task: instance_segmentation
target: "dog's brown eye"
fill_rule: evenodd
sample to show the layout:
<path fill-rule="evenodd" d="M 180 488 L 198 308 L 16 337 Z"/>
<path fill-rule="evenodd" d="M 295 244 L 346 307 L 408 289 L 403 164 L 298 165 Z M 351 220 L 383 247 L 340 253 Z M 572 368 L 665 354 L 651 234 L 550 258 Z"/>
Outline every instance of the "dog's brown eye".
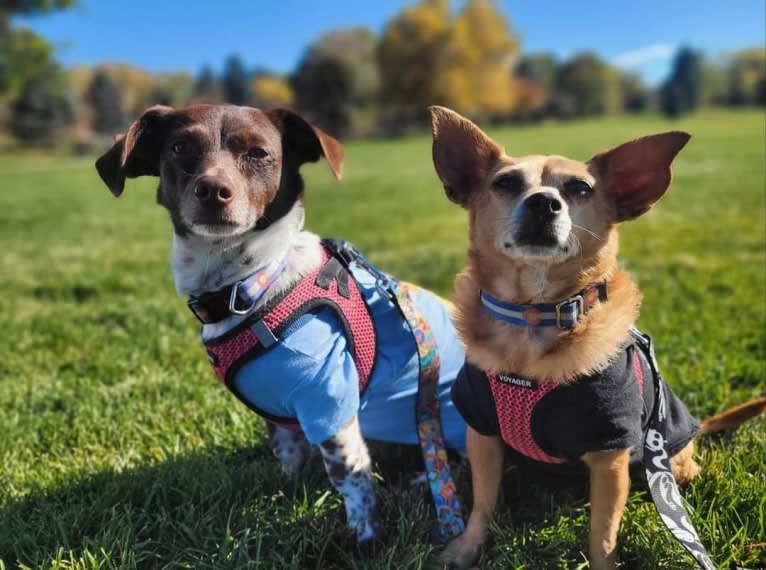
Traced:
<path fill-rule="evenodd" d="M 510 174 L 502 175 L 495 180 L 492 185 L 494 189 L 510 193 L 519 193 L 523 191 L 525 185 L 523 177 L 515 172 Z"/>
<path fill-rule="evenodd" d="M 248 150 L 247 155 L 249 158 L 253 158 L 258 159 L 264 158 L 269 155 L 263 148 L 259 147 L 254 147 Z"/>
<path fill-rule="evenodd" d="M 592 187 L 585 181 L 578 179 L 569 179 L 564 185 L 564 191 L 569 197 L 584 198 L 589 197 L 593 191 Z"/>
<path fill-rule="evenodd" d="M 185 154 L 189 151 L 190 145 L 186 142 L 188 141 L 180 140 L 172 143 L 171 149 L 173 153 L 179 155 Z"/>

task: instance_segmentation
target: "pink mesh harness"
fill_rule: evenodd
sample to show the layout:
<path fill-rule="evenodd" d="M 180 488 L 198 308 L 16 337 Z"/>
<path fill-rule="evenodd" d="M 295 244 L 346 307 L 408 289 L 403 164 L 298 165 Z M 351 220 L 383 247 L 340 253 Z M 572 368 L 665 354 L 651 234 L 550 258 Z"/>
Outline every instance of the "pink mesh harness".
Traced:
<path fill-rule="evenodd" d="M 530 381 L 506 375 L 487 373 L 495 404 L 502 439 L 515 450 L 523 455 L 535 460 L 546 463 L 563 463 L 564 460 L 546 454 L 535 441 L 532 432 L 532 415 L 535 407 L 542 398 L 559 385 L 553 381 L 547 381 L 536 384 L 536 390 Z M 520 386 L 512 382 L 515 381 L 525 383 Z"/>
<path fill-rule="evenodd" d="M 239 395 L 234 384 L 235 374 L 245 363 L 260 355 L 277 342 L 280 335 L 303 314 L 318 308 L 329 307 L 336 312 L 344 329 L 348 345 L 358 373 L 360 393 L 364 391 L 372 373 L 376 355 L 376 337 L 371 315 L 354 279 L 343 265 L 324 248 L 322 261 L 314 270 L 302 278 L 286 295 L 253 314 L 242 323 L 224 335 L 205 343 L 209 359 L 219 379 L 246 405 L 267 419 L 283 424 L 294 424 L 298 422 L 293 418 L 274 417 L 255 407 Z"/>
<path fill-rule="evenodd" d="M 505 443 L 524 456 L 540 462 L 556 464 L 565 463 L 565 459 L 548 455 L 537 443 L 532 432 L 532 418 L 535 407 L 545 396 L 561 384 L 553 381 L 536 382 L 512 375 L 485 372 L 493 395 L 501 436 Z M 644 393 L 644 376 L 637 350 L 633 350 L 631 362 L 638 381 L 639 392 Z"/>

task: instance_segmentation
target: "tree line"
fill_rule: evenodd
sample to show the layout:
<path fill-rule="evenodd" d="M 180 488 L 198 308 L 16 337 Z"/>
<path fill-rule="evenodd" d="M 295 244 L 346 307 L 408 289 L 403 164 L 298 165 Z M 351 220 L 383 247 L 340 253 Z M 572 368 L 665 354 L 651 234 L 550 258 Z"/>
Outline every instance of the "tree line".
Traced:
<path fill-rule="evenodd" d="M 530 121 L 553 117 L 561 119 L 658 110 L 675 117 L 704 105 L 761 105 L 766 103 L 766 55 L 762 48 L 745 49 L 714 61 L 686 46 L 677 52 L 670 76 L 657 88 L 648 87 L 637 74 L 625 72 L 592 52 L 581 52 L 562 62 L 549 53 L 521 53 L 520 42 L 507 17 L 492 0 L 469 0 L 455 13 L 449 0 L 424 0 L 404 8 L 386 26 L 378 37 L 366 28 L 341 29 L 325 33 L 308 46 L 293 72 L 286 74 L 250 67 L 240 55 L 229 56 L 219 73 L 207 65 L 195 76 L 184 72 L 155 75 L 130 65 L 112 64 L 63 70 L 55 61 L 53 48 L 33 31 L 9 25 L 9 15 L 67 8 L 73 0 L 3 0 L 0 4 L 0 127 L 24 145 L 52 145 L 67 139 L 84 146 L 119 131 L 145 108 L 157 103 L 181 106 L 194 102 L 224 102 L 265 107 L 284 106 L 294 108 L 337 136 L 391 135 L 423 127 L 427 105 L 444 104 L 480 121 Z"/>

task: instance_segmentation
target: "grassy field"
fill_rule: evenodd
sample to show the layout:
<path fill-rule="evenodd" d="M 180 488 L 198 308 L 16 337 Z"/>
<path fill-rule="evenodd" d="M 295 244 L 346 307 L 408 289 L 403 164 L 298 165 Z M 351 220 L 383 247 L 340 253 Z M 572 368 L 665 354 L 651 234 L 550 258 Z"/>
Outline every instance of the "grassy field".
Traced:
<path fill-rule="evenodd" d="M 381 479 L 378 491 L 387 533 L 385 549 L 373 560 L 359 560 L 344 525 L 343 509 L 316 457 L 300 480 L 282 477 L 265 444 L 263 424 L 220 387 L 198 343 L 197 326 L 173 288 L 168 264 L 171 230 L 166 215 L 154 202 L 155 180 L 131 181 L 123 198 L 115 200 L 99 182 L 90 160 L 32 156 L 0 156 L 0 314 L 3 318 L 0 371 L 0 568 L 230 568 L 423 568 L 439 566 L 427 494 Z M 493 131 L 511 154 L 558 153 L 580 158 L 638 135 L 673 128 L 687 128 L 695 137 L 676 161 L 674 187 L 654 212 L 622 229 L 622 262 L 637 277 L 646 295 L 640 326 L 655 336 L 666 378 L 698 417 L 763 394 L 766 388 L 766 185 L 763 112 L 707 113 L 671 124 L 652 117 L 614 119 Z M 308 166 L 308 226 L 323 235 L 349 237 L 383 268 L 446 294 L 463 262 L 466 243 L 466 214 L 445 199 L 432 169 L 429 137 L 348 144 L 346 180 L 335 185 L 323 164 Z M 758 420 L 732 433 L 702 440 L 699 455 L 705 474 L 685 492 L 697 528 L 720 568 L 766 568 L 766 422 Z M 586 568 L 587 502 L 582 488 L 551 490 L 527 475 L 509 469 L 500 511 L 484 558 L 490 568 Z M 642 495 L 634 493 L 621 530 L 624 568 L 692 568 Z M 458 475 L 466 503 L 470 503 L 468 475 L 464 467 Z"/>

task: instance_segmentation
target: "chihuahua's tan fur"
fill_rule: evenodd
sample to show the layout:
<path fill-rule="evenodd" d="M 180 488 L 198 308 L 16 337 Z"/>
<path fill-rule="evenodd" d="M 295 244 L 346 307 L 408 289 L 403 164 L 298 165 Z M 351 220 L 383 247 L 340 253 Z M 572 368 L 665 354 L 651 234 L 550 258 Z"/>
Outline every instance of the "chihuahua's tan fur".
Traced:
<path fill-rule="evenodd" d="M 558 156 L 511 157 L 473 123 L 445 107 L 431 107 L 434 165 L 449 198 L 469 211 L 470 238 L 467 266 L 455 281 L 456 324 L 465 343 L 468 361 L 487 371 L 512 372 L 531 379 L 567 381 L 602 370 L 618 352 L 638 316 L 641 294 L 634 281 L 617 264 L 618 241 L 617 224 L 643 214 L 667 191 L 671 179 L 670 163 L 691 136 L 675 131 L 634 140 L 582 162 Z M 586 453 L 581 459 L 590 469 L 591 507 L 590 555 L 592 568 L 614 568 L 617 561 L 617 533 L 629 490 L 630 449 Z M 486 533 L 486 527 L 495 506 L 502 470 L 504 444 L 500 438 L 481 435 L 469 426 L 467 440 L 472 472 L 474 503 L 466 532 L 447 547 L 446 559 L 460 568 L 474 563 Z M 607 284 L 608 300 L 597 304 L 573 329 L 565 331 L 554 328 L 520 328 L 495 319 L 483 310 L 479 294 L 482 290 L 499 299 L 518 304 L 559 302 L 589 285 L 603 281 Z M 524 201 L 538 192 L 543 194 L 560 208 L 543 246 L 521 238 L 519 227 Z M 687 482 L 699 473 L 691 442 L 671 459 L 672 469 L 679 483 Z"/>

